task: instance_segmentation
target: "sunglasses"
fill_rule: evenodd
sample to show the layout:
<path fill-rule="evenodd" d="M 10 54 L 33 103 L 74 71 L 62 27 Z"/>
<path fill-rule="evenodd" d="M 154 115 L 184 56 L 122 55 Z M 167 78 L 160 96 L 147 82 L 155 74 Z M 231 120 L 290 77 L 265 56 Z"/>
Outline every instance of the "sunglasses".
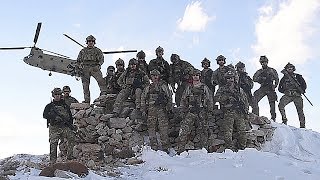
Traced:
<path fill-rule="evenodd" d="M 86 42 L 96 42 L 93 40 L 89 40 Z"/>

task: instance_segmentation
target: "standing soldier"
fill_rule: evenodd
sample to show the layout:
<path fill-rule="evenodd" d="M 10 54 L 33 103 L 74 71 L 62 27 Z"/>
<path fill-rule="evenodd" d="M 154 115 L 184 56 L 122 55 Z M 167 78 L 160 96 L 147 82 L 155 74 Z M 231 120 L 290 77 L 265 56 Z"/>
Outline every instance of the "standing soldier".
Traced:
<path fill-rule="evenodd" d="M 157 58 L 156 59 L 152 59 L 149 63 L 149 71 L 153 71 L 151 70 L 156 69 L 160 72 L 160 79 L 164 81 L 168 84 L 169 84 L 169 79 L 171 76 L 170 71 L 170 67 L 168 63 L 168 62 L 163 59 L 164 51 L 164 49 L 160 46 L 155 50 Z"/>
<path fill-rule="evenodd" d="M 223 133 L 226 148 L 233 150 L 241 149 L 245 149 L 246 145 L 246 136 L 248 112 L 248 108 L 249 108 L 247 99 L 245 94 L 243 90 L 237 85 L 234 71 L 229 71 L 225 74 L 226 84 L 218 89 L 214 99 L 219 103 L 221 108 L 224 114 L 224 118 L 223 120 L 221 129 Z M 236 146 L 234 148 L 233 143 L 233 137 L 238 137 Z M 238 136 L 232 136 L 234 131 Z"/>
<path fill-rule="evenodd" d="M 116 94 L 118 94 L 121 90 L 121 88 L 119 84 L 117 83 L 119 78 L 125 70 L 125 65 L 124 61 L 120 58 L 118 60 L 117 59 L 115 63 L 116 65 L 115 80 L 115 88 L 114 86 Z"/>
<path fill-rule="evenodd" d="M 216 59 L 217 63 L 220 66 L 213 72 L 212 76 L 212 79 L 213 83 L 219 85 L 219 88 L 225 84 L 226 84 L 226 81 L 224 76 L 226 72 L 231 71 L 235 71 L 233 67 L 229 65 L 227 66 L 225 66 L 226 62 L 226 58 L 222 55 L 219 55 Z M 236 75 L 236 81 L 238 81 L 238 77 Z"/>
<path fill-rule="evenodd" d="M 81 78 L 83 87 L 84 99 L 84 103 L 90 103 L 90 92 L 89 88 L 90 82 L 90 77 L 93 76 L 96 80 L 97 81 L 101 91 L 100 95 L 105 94 L 106 94 L 106 87 L 105 82 L 103 78 L 101 70 L 101 66 L 104 62 L 104 58 L 103 53 L 100 49 L 94 46 L 95 44 L 95 37 L 91 35 L 89 35 L 86 39 L 86 41 L 87 47 L 85 47 L 80 51 L 78 56 L 77 61 L 78 66 L 82 69 L 82 73 Z"/>
<path fill-rule="evenodd" d="M 257 71 L 254 75 L 253 77 L 253 81 L 258 83 L 261 85 L 259 89 L 254 92 L 254 101 L 255 105 L 254 106 L 253 113 L 259 116 L 259 108 L 258 104 L 261 99 L 265 96 L 269 97 L 268 98 L 269 103 L 270 107 L 271 119 L 275 121 L 276 117 L 275 106 L 275 101 L 277 101 L 277 95 L 274 89 L 278 86 L 279 80 L 278 74 L 276 70 L 270 67 L 268 67 L 268 58 L 265 56 L 261 56 L 259 61 L 262 67 L 262 68 Z"/>
<path fill-rule="evenodd" d="M 212 79 L 213 70 L 210 67 L 210 63 L 211 63 L 209 59 L 205 58 L 204 58 L 201 63 L 203 68 L 203 70 L 201 72 L 201 82 L 202 82 L 207 85 L 210 90 L 211 90 L 212 94 L 213 95 L 215 91 L 215 88 L 216 84 L 213 84 Z"/>
<path fill-rule="evenodd" d="M 245 68 L 245 64 L 240 61 L 235 65 L 239 78 L 239 82 L 238 83 L 241 88 L 242 88 L 246 95 L 248 100 L 249 105 L 254 109 L 253 96 L 251 91 L 253 87 L 253 81 L 246 71 Z"/>
<path fill-rule="evenodd" d="M 64 86 L 62 90 L 63 90 L 63 98 L 66 104 L 70 107 L 71 104 L 74 103 L 78 103 L 78 100 L 75 98 L 71 96 L 70 97 L 71 89 L 69 86 Z"/>
<path fill-rule="evenodd" d="M 141 104 L 141 95 L 142 91 L 149 83 L 149 79 L 147 75 L 142 71 L 137 68 L 137 64 L 138 64 L 137 60 L 135 58 L 131 58 L 133 59 L 130 59 L 128 67 L 123 74 L 119 77 L 118 82 L 122 89 L 117 96 L 117 97 L 114 104 L 113 114 L 117 116 L 119 115 L 122 108 L 122 105 L 125 100 L 127 100 L 130 95 L 134 95 L 135 99 L 135 101 L 136 109 L 140 110 Z"/>
<path fill-rule="evenodd" d="M 107 70 L 107 74 L 105 78 L 104 76 L 104 79 L 106 83 L 107 90 L 107 94 L 117 94 L 117 91 L 115 87 L 117 86 L 117 85 L 115 77 L 115 70 L 114 66 L 108 66 Z"/>
<path fill-rule="evenodd" d="M 139 69 L 144 72 L 149 76 L 149 72 L 148 65 L 145 59 L 146 55 L 142 50 L 138 52 L 136 56 L 136 57 L 138 61 L 138 69 Z"/>
<path fill-rule="evenodd" d="M 66 138 L 68 143 L 67 154 L 67 159 L 72 159 L 73 157 L 74 135 L 72 131 L 73 129 L 73 120 L 71 112 L 69 106 L 63 101 L 62 96 L 62 92 L 60 88 L 54 88 L 51 93 L 52 93 L 53 100 L 51 103 L 47 104 L 44 110 L 43 115 L 44 118 L 47 119 L 47 124 L 49 128 L 49 132 L 50 154 L 50 163 L 52 164 L 56 162 L 57 158 L 57 149 L 59 141 L 60 140 L 64 140 L 62 139 Z"/>
<path fill-rule="evenodd" d="M 168 148 L 170 148 L 168 136 L 168 112 L 172 110 L 172 93 L 168 86 L 165 82 L 160 80 L 160 72 L 155 69 L 150 72 L 152 83 L 145 88 L 142 95 L 141 100 L 141 106 L 142 116 L 147 118 L 148 131 L 150 140 L 151 148 L 155 150 L 160 149 L 159 143 L 157 143 L 156 129 L 160 130 L 159 131 L 162 148 L 163 151 L 168 152 Z"/>
<path fill-rule="evenodd" d="M 175 95 L 175 102 L 177 106 L 180 106 L 180 103 L 183 92 L 185 89 L 188 83 L 188 81 L 190 78 L 189 70 L 195 68 L 188 62 L 180 59 L 179 55 L 175 54 L 172 54 L 170 59 L 171 59 L 172 64 L 170 64 L 171 73 L 170 84 L 173 90 L 176 94 Z M 175 88 L 175 84 L 178 84 L 177 89 Z"/>
<path fill-rule="evenodd" d="M 301 96 L 301 94 L 305 93 L 305 91 L 307 87 L 306 83 L 304 79 L 301 74 L 294 73 L 295 69 L 294 65 L 290 63 L 288 63 L 282 71 L 281 71 L 284 75 L 280 81 L 279 87 L 278 88 L 279 92 L 283 93 L 284 94 L 281 98 L 278 106 L 282 117 L 282 122 L 287 125 L 287 119 L 285 111 L 285 106 L 293 101 L 296 108 L 298 115 L 300 123 L 300 128 L 305 128 L 305 118 L 303 110 L 303 100 Z"/>
<path fill-rule="evenodd" d="M 181 125 L 178 139 L 180 141 L 177 148 L 177 152 L 180 153 L 185 150 L 185 146 L 190 139 L 191 131 L 195 126 L 195 133 L 196 137 L 199 137 L 200 143 L 197 148 L 203 148 L 203 147 L 207 148 L 208 130 L 208 118 L 207 120 L 208 113 L 211 113 L 213 109 L 213 99 L 210 92 L 209 88 L 205 84 L 200 81 L 201 71 L 196 69 L 194 69 L 192 73 L 192 80 L 193 78 L 192 84 L 188 85 L 185 90 L 182 97 L 180 107 L 186 114 L 185 118 L 181 121 Z"/>

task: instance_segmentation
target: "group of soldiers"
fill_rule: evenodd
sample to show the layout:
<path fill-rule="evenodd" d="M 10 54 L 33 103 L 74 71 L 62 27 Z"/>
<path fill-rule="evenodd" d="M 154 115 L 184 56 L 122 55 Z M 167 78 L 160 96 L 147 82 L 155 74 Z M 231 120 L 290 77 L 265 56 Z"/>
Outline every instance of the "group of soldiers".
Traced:
<path fill-rule="evenodd" d="M 235 65 L 226 65 L 226 58 L 221 54 L 215 59 L 219 67 L 213 71 L 210 67 L 210 59 L 204 58 L 201 63 L 203 68 L 201 71 L 195 68 L 188 62 L 181 59 L 179 55 L 173 53 L 170 58 L 171 65 L 163 58 L 164 49 L 160 46 L 155 49 L 156 58 L 147 63 L 145 59 L 146 55 L 143 51 L 138 52 L 135 58 L 130 59 L 127 69 L 123 60 L 119 58 L 115 63 L 116 67 L 110 65 L 107 69 L 107 75 L 103 78 L 100 67 L 103 63 L 103 52 L 95 46 L 95 38 L 91 35 L 86 38 L 87 46 L 80 51 L 77 61 L 83 70 L 81 78 L 83 86 L 84 98 L 84 103 L 90 103 L 90 93 L 89 89 L 90 77 L 93 76 L 97 81 L 101 91 L 100 95 L 111 94 L 117 94 L 112 112 L 114 117 L 118 117 L 124 105 L 125 101 L 129 98 L 134 100 L 135 107 L 147 121 L 151 148 L 157 150 L 159 149 L 168 152 L 170 145 L 168 138 L 168 119 L 174 107 L 172 97 L 175 92 L 175 104 L 184 117 L 180 124 L 180 128 L 176 150 L 179 153 L 185 150 L 185 146 L 190 139 L 191 129 L 195 128 L 196 133 L 200 138 L 200 148 L 207 148 L 208 142 L 208 119 L 217 107 L 217 102 L 224 114 L 222 128 L 226 148 L 233 149 L 244 149 L 246 145 L 246 132 L 248 128 L 248 120 L 249 106 L 253 107 L 251 112 L 259 116 L 259 108 L 258 103 L 264 96 L 268 97 L 270 107 L 271 119 L 276 120 L 275 103 L 277 101 L 276 86 L 283 95 L 278 105 L 283 124 L 287 124 L 287 120 L 284 107 L 289 103 L 293 101 L 298 112 L 301 128 L 305 128 L 305 119 L 303 111 L 303 101 L 301 95 L 306 91 L 306 83 L 301 75 L 294 73 L 296 67 L 289 62 L 281 72 L 285 75 L 280 81 L 276 70 L 268 66 L 268 59 L 265 55 L 260 57 L 261 68 L 254 75 L 252 79 L 245 71 L 245 64 L 240 62 Z M 262 86 L 252 94 L 251 91 L 255 81 Z M 233 145 L 233 133 L 238 133 L 237 144 Z M 157 142 L 156 129 L 160 136 L 160 142 Z"/>

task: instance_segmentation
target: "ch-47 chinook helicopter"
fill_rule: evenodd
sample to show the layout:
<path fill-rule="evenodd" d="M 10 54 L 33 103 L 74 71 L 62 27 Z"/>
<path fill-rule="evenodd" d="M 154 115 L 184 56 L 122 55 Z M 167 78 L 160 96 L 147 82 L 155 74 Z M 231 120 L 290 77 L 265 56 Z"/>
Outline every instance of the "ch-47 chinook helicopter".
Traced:
<path fill-rule="evenodd" d="M 34 42 L 34 45 L 30 47 L 6 47 L 0 48 L 0 50 L 16 50 L 30 48 L 31 50 L 29 55 L 25 57 L 24 58 L 23 60 L 26 64 L 49 71 L 49 76 L 51 76 L 53 71 L 54 72 L 61 73 L 73 76 L 80 77 L 81 73 L 81 71 L 78 67 L 76 62 L 77 61 L 69 58 L 69 57 L 50 51 L 36 47 L 36 45 L 39 35 L 42 23 L 38 23 L 36 31 L 33 42 Z M 137 52 L 137 50 L 128 50 L 124 51 L 114 51 L 102 52 L 105 54 L 122 53 L 133 52 Z M 79 43 L 68 35 L 64 34 L 67 37 L 81 46 L 84 47 L 83 45 Z M 47 52 L 52 54 L 47 54 L 43 52 Z"/>

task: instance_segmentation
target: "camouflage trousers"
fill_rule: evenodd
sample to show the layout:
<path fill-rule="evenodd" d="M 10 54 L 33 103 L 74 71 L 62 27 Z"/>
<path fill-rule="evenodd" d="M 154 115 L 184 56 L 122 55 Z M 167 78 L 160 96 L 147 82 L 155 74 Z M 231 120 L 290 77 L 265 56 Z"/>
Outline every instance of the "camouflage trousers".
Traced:
<path fill-rule="evenodd" d="M 269 87 L 261 87 L 255 91 L 254 94 L 253 100 L 253 104 L 252 108 L 253 108 L 252 112 L 257 115 L 259 116 L 259 108 L 258 104 L 261 99 L 265 96 L 267 96 L 269 103 L 270 109 L 271 119 L 275 120 L 276 118 L 275 105 L 275 101 L 277 101 L 277 95 L 275 91 L 270 89 Z"/>
<path fill-rule="evenodd" d="M 49 128 L 49 134 L 50 152 L 50 161 L 51 163 L 55 163 L 57 159 L 57 151 L 59 140 L 63 142 L 66 138 L 68 143 L 67 148 L 67 157 L 68 159 L 72 159 L 73 157 L 73 149 L 75 140 L 75 136 L 73 132 L 70 128 L 50 125 Z"/>
<path fill-rule="evenodd" d="M 107 89 L 105 80 L 103 78 L 102 73 L 100 69 L 100 66 L 96 65 L 98 66 L 84 66 L 83 71 L 83 73 L 81 77 L 83 87 L 84 99 L 86 103 L 90 103 L 90 92 L 89 88 L 90 82 L 90 77 L 93 76 L 96 80 L 99 86 L 101 94 L 102 93 L 106 93 Z"/>
<path fill-rule="evenodd" d="M 155 150 L 161 149 L 159 143 L 157 142 L 156 129 L 158 129 L 160 137 L 163 152 L 164 151 L 168 151 L 168 148 L 170 148 L 169 140 L 168 135 L 168 116 L 166 111 L 162 107 L 158 106 L 149 106 L 148 111 L 147 123 L 150 142 L 151 148 Z"/>
<path fill-rule="evenodd" d="M 300 123 L 300 127 L 303 128 L 305 128 L 305 116 L 303 110 L 303 100 L 301 96 L 293 96 L 283 95 L 280 100 L 279 104 L 278 105 L 279 110 L 281 114 L 283 123 L 286 124 L 287 124 L 287 119 L 285 111 L 285 106 L 293 101 L 296 108 L 298 115 Z"/>
<path fill-rule="evenodd" d="M 246 146 L 247 137 L 246 139 L 247 121 L 247 115 L 231 109 L 229 109 L 224 112 L 224 116 L 221 129 L 224 136 L 225 146 L 230 149 L 234 149 L 233 141 L 233 137 L 237 137 L 236 149 L 244 149 Z M 234 136 L 233 133 L 237 133 Z"/>
<path fill-rule="evenodd" d="M 175 102 L 177 106 L 180 106 L 180 102 L 182 97 L 182 95 L 187 85 L 186 83 L 182 83 L 181 85 L 178 85 L 175 95 Z"/>
<path fill-rule="evenodd" d="M 117 96 L 115 101 L 114 106 L 113 112 L 119 114 L 121 111 L 123 104 L 128 98 L 131 94 L 133 90 L 134 91 L 135 101 L 136 109 L 140 109 L 141 105 L 141 99 L 142 89 L 138 88 L 134 90 L 133 88 L 125 88 L 121 90 Z"/>
<path fill-rule="evenodd" d="M 205 109 L 201 109 L 199 113 L 194 113 L 188 112 L 185 117 L 180 123 L 181 125 L 178 138 L 179 140 L 178 151 L 181 152 L 185 150 L 185 146 L 188 142 L 190 140 L 192 141 L 191 133 L 192 129 L 195 129 L 195 136 L 199 136 L 200 146 L 197 148 L 207 148 L 208 132 L 208 125 L 207 112 Z"/>

